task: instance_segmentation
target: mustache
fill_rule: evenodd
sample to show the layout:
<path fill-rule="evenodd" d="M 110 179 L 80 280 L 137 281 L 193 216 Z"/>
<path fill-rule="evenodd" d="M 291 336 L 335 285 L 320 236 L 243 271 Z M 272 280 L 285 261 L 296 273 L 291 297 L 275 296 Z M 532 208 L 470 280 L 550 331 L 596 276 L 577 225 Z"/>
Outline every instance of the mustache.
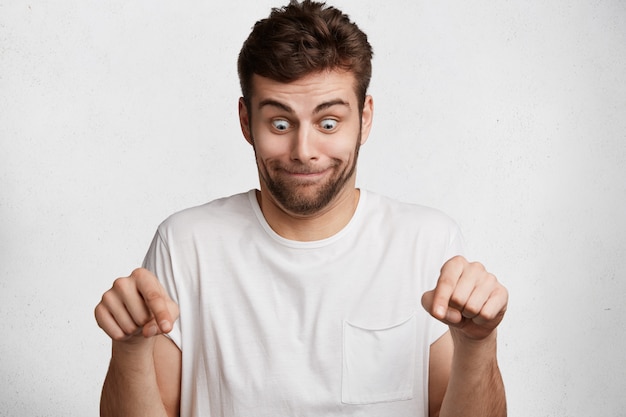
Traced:
<path fill-rule="evenodd" d="M 291 174 L 317 174 L 333 168 L 339 165 L 335 160 L 328 166 L 322 167 L 309 165 L 305 164 L 289 165 L 284 165 L 278 162 L 271 163 L 270 165 L 271 169 L 278 171 L 284 171 Z"/>

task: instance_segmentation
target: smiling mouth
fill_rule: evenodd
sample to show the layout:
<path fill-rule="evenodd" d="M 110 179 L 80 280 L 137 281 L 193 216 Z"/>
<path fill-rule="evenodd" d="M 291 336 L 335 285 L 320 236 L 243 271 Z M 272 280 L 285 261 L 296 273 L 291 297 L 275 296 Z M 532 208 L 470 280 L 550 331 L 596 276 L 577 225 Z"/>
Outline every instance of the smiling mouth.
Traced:
<path fill-rule="evenodd" d="M 279 177 L 282 177 L 286 184 L 290 183 L 293 185 L 300 185 L 304 186 L 309 185 L 314 185 L 319 183 L 323 181 L 328 173 L 329 169 L 321 170 L 303 170 L 301 169 L 297 170 L 279 169 Z"/>
<path fill-rule="evenodd" d="M 308 169 L 304 167 L 300 168 L 291 168 L 279 167 L 278 170 L 288 175 L 293 176 L 311 177 L 318 176 L 325 174 L 329 169 L 329 168 L 313 170 L 312 169 Z"/>
<path fill-rule="evenodd" d="M 291 171 L 285 170 L 283 171 L 289 175 L 298 176 L 316 176 L 324 174 L 327 170 L 317 171 Z"/>
<path fill-rule="evenodd" d="M 290 183 L 295 186 L 313 186 L 322 183 L 325 177 L 324 173 L 288 173 L 285 179 L 286 183 Z"/>

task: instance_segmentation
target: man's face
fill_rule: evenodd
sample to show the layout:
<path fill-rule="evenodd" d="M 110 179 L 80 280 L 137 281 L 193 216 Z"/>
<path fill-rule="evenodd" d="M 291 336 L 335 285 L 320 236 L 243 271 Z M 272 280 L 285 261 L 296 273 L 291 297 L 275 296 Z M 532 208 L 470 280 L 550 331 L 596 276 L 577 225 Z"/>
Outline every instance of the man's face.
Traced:
<path fill-rule="evenodd" d="M 361 118 L 359 112 L 358 100 L 354 89 L 355 81 L 351 73 L 340 71 L 314 73 L 292 83 L 282 83 L 255 75 L 253 79 L 254 87 L 249 109 L 240 101 L 240 120 L 245 137 L 254 147 L 263 196 L 269 195 L 281 209 L 293 215 L 306 216 L 315 214 L 326 208 L 341 195 L 354 190 L 356 164 L 360 145 L 364 143 L 369 133 L 372 114 L 372 97 L 367 97 Z"/>

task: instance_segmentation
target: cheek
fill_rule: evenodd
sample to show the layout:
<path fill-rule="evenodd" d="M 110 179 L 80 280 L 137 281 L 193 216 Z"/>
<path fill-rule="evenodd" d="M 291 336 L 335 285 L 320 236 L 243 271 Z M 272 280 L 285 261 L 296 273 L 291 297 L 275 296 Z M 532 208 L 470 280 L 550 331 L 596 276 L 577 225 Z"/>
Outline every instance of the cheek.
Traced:
<path fill-rule="evenodd" d="M 275 140 L 263 138 L 257 141 L 255 137 L 254 149 L 258 159 L 265 160 L 280 159 L 286 154 L 288 154 L 289 149 L 287 145 L 289 143 L 286 141 Z"/>
<path fill-rule="evenodd" d="M 331 158 L 338 159 L 345 161 L 349 161 L 355 158 L 355 155 L 357 147 L 357 139 L 356 135 L 353 137 L 327 141 L 323 146 L 322 151 Z"/>
<path fill-rule="evenodd" d="M 329 146 L 327 150 L 325 148 L 324 153 L 333 159 L 340 160 L 344 162 L 348 162 L 354 158 L 355 148 L 352 146 Z"/>
<path fill-rule="evenodd" d="M 277 137 L 268 133 L 266 129 L 261 128 L 253 124 L 252 128 L 253 146 L 256 154 L 259 159 L 264 160 L 269 158 L 273 159 L 282 154 L 288 149 L 288 142 L 285 138 Z"/>

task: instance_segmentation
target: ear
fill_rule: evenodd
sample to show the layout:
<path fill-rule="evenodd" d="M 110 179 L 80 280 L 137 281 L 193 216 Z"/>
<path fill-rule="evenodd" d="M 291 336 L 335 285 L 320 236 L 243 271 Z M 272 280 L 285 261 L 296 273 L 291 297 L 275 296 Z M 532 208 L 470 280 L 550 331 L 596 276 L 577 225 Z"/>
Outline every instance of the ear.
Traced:
<path fill-rule="evenodd" d="M 361 118 L 361 145 L 365 144 L 368 138 L 370 133 L 373 120 L 374 105 L 373 104 L 373 96 L 367 95 L 364 102 L 363 110 Z"/>
<path fill-rule="evenodd" d="M 238 106 L 240 126 L 243 135 L 248 143 L 253 144 L 252 136 L 250 130 L 250 116 L 246 105 L 242 96 L 239 100 Z"/>

